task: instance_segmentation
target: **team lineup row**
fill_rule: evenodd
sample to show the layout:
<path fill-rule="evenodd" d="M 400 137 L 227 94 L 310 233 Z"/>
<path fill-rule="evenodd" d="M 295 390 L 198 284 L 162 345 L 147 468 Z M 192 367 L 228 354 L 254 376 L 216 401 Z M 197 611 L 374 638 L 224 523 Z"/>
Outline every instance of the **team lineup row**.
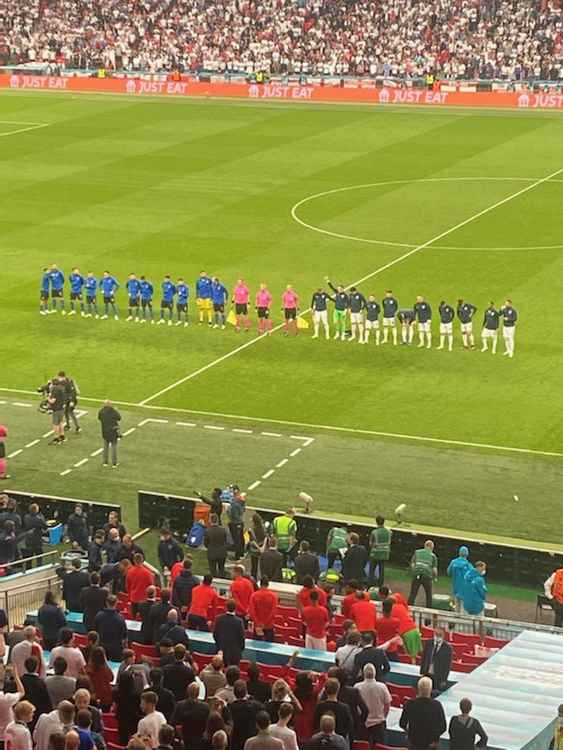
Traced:
<path fill-rule="evenodd" d="M 416 329 L 419 339 L 418 346 L 432 348 L 432 307 L 421 295 L 411 307 L 401 307 L 392 291 L 387 290 L 380 304 L 372 294 L 366 297 L 354 287 L 335 286 L 327 277 L 327 283 L 333 294 L 320 287 L 312 294 L 311 307 L 314 329 L 313 338 L 318 338 L 322 327 L 326 339 L 330 338 L 328 303 L 333 302 L 334 338 L 367 344 L 373 330 L 376 345 L 388 343 L 390 334 L 394 345 L 398 343 L 397 321 L 401 324 L 401 344 L 412 345 Z M 188 326 L 188 304 L 191 290 L 182 277 L 174 283 L 167 274 L 161 284 L 160 319 L 155 321 L 153 307 L 154 285 L 144 277 L 130 274 L 125 286 L 128 297 L 128 321 L 173 325 L 176 311 L 175 325 Z M 228 320 L 234 324 L 237 331 L 250 329 L 249 308 L 251 292 L 242 278 L 238 280 L 230 297 L 227 289 L 217 277 L 210 277 L 202 271 L 194 286 L 199 323 L 224 329 Z M 120 315 L 114 298 L 121 284 L 107 270 L 99 280 L 91 271 L 85 277 L 75 267 L 68 277 L 70 288 L 70 316 L 80 311 L 81 316 L 107 319 L 111 314 L 117 320 Z M 482 351 L 487 351 L 489 342 L 495 355 L 501 321 L 506 356 L 513 357 L 515 327 L 519 315 L 508 298 L 500 309 L 491 301 L 484 313 L 482 331 Z M 478 307 L 463 299 L 458 299 L 456 308 L 444 301 L 439 303 L 440 337 L 439 349 L 453 350 L 453 321 L 458 317 L 464 348 L 476 348 L 472 323 Z M 54 264 L 43 271 L 40 298 L 40 313 L 44 315 L 59 311 L 65 316 L 64 286 L 66 281 L 64 273 Z M 300 297 L 288 284 L 281 297 L 285 335 L 299 328 Z M 266 284 L 262 283 L 254 299 L 260 333 L 272 333 L 270 314 L 273 298 Z M 97 300 L 99 291 L 103 299 L 103 312 L 100 316 Z M 235 309 L 226 315 L 229 298 Z M 383 337 L 380 328 L 380 315 L 382 319 Z"/>

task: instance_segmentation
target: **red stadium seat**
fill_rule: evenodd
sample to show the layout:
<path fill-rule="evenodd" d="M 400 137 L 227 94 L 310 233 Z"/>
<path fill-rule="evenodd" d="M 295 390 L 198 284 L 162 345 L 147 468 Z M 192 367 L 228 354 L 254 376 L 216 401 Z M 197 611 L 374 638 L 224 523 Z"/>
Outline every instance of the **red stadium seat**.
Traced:
<path fill-rule="evenodd" d="M 107 750 L 125 750 L 125 746 L 121 746 L 121 745 L 109 742 L 107 744 Z"/>
<path fill-rule="evenodd" d="M 480 665 L 486 661 L 487 661 L 488 657 L 484 657 L 476 656 L 473 654 L 467 653 L 463 653 L 460 660 L 466 664 L 471 664 L 475 666 L 475 667 Z"/>
<path fill-rule="evenodd" d="M 299 619 L 299 613 L 296 607 L 290 607 L 278 605 L 276 610 L 276 614 L 280 614 L 287 618 Z"/>
<path fill-rule="evenodd" d="M 192 657 L 199 670 L 200 671 L 212 661 L 213 655 L 207 654 L 201 654 L 196 652 L 192 652 Z"/>
<path fill-rule="evenodd" d="M 304 647 L 305 643 L 303 637 L 300 637 L 290 636 L 287 642 L 288 644 L 297 648 L 302 647 Z"/>
<path fill-rule="evenodd" d="M 390 693 L 396 696 L 401 700 L 399 706 L 403 706 L 405 702 L 410 699 L 416 698 L 416 690 L 413 686 L 401 685 L 390 683 L 386 683 Z"/>
<path fill-rule="evenodd" d="M 112 743 L 113 744 L 119 745 L 119 733 L 117 728 L 110 728 L 104 726 L 104 731 L 103 733 L 106 744 Z"/>
<path fill-rule="evenodd" d="M 472 664 L 465 663 L 460 661 L 452 661 L 451 667 L 453 671 L 468 673 L 472 672 L 476 667 L 476 665 Z"/>
<path fill-rule="evenodd" d="M 353 750 L 370 750 L 370 746 L 368 741 L 363 740 L 354 740 L 353 743 Z"/>
<path fill-rule="evenodd" d="M 134 642 L 131 644 L 131 648 L 135 654 L 135 661 L 141 661 L 142 657 L 159 658 L 159 654 L 156 646 L 152 645 L 147 645 Z"/>
<path fill-rule="evenodd" d="M 487 636 L 484 637 L 483 645 L 487 648 L 496 648 L 500 649 L 507 645 L 510 641 Z"/>
<path fill-rule="evenodd" d="M 105 730 L 107 728 L 114 729 L 118 729 L 118 722 L 116 714 L 110 713 L 102 713 L 102 722 Z"/>
<path fill-rule="evenodd" d="M 463 644 L 468 645 L 472 647 L 475 645 L 481 645 L 481 639 L 479 635 L 472 634 L 458 633 L 454 631 L 452 637 L 452 644 Z"/>
<path fill-rule="evenodd" d="M 88 644 L 88 640 L 87 635 L 83 634 L 75 633 L 74 634 L 73 638 L 75 646 L 79 647 L 86 647 Z"/>
<path fill-rule="evenodd" d="M 403 747 L 399 748 L 395 747 L 391 747 L 383 744 L 377 743 L 373 746 L 373 750 L 407 750 L 407 748 L 403 748 Z"/>

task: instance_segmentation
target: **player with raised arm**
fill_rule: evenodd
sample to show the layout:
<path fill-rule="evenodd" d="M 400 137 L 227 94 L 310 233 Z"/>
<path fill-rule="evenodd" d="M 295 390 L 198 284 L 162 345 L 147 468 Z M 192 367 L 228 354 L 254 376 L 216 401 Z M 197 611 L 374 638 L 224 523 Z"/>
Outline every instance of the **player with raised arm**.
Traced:
<path fill-rule="evenodd" d="M 227 288 L 223 285 L 217 277 L 214 277 L 212 281 L 212 298 L 214 317 L 214 323 L 213 328 L 218 328 L 220 325 L 223 330 L 226 326 L 226 321 L 225 306 L 228 302 L 229 297 Z"/>
<path fill-rule="evenodd" d="M 250 292 L 248 287 L 245 283 L 243 279 L 239 279 L 233 291 L 233 295 L 232 302 L 235 306 L 235 314 L 236 318 L 235 331 L 239 333 L 243 324 L 246 333 L 250 328 L 250 321 L 248 315 L 248 304 Z"/>
<path fill-rule="evenodd" d="M 202 271 L 196 283 L 196 305 L 199 316 L 199 325 L 204 324 L 204 317 L 206 314 L 209 327 L 212 325 L 212 280 L 205 271 Z"/>
<path fill-rule="evenodd" d="M 93 272 L 89 271 L 87 274 L 84 285 L 86 293 L 86 313 L 85 317 L 92 317 L 93 314 L 97 320 L 99 317 L 97 302 L 97 297 L 98 281 Z"/>
<path fill-rule="evenodd" d="M 380 332 L 379 317 L 381 310 L 380 304 L 376 301 L 375 296 L 371 293 L 366 302 L 366 312 L 365 331 L 363 341 L 364 344 L 368 344 L 370 333 L 373 329 L 375 332 L 375 342 L 378 347 L 380 343 Z"/>
<path fill-rule="evenodd" d="M 437 349 L 439 350 L 444 349 L 444 345 L 447 337 L 448 345 L 448 351 L 452 351 L 453 347 L 453 322 L 455 315 L 454 308 L 444 301 L 441 301 L 439 306 L 440 324 L 440 343 Z"/>
<path fill-rule="evenodd" d="M 141 305 L 141 312 L 142 316 L 141 320 L 141 324 L 145 324 L 147 321 L 147 310 L 150 317 L 151 324 L 155 324 L 153 308 L 153 300 L 154 288 L 152 283 L 146 279 L 145 275 L 141 275 L 139 282 Z"/>
<path fill-rule="evenodd" d="M 460 325 L 462 336 L 463 345 L 465 349 L 471 348 L 475 348 L 475 344 L 473 330 L 473 318 L 477 310 L 477 307 L 461 298 L 458 299 L 457 312 L 457 316 L 460 321 Z"/>
<path fill-rule="evenodd" d="M 397 334 L 396 317 L 399 307 L 397 299 L 393 296 L 393 292 L 391 290 L 387 290 L 382 301 L 383 315 L 383 344 L 387 343 L 389 330 L 392 330 L 393 344 L 397 346 Z"/>
<path fill-rule="evenodd" d="M 169 275 L 165 275 L 164 279 L 161 285 L 162 295 L 160 309 L 160 319 L 157 325 L 166 324 L 165 315 L 165 311 L 168 311 L 168 325 L 172 327 L 173 321 L 173 311 L 174 297 L 176 292 L 176 288 Z"/>
<path fill-rule="evenodd" d="M 261 283 L 255 299 L 255 308 L 257 313 L 259 334 L 271 333 L 272 329 L 272 322 L 270 316 L 270 308 L 272 301 L 272 296 L 265 283 Z"/>
<path fill-rule="evenodd" d="M 504 306 L 499 311 L 503 320 L 503 337 L 505 345 L 505 350 L 502 355 L 511 358 L 514 356 L 514 348 L 515 326 L 518 319 L 518 315 L 510 299 L 506 299 Z"/>
<path fill-rule="evenodd" d="M 414 310 L 411 308 L 398 309 L 397 318 L 401 325 L 401 345 L 411 345 L 414 337 L 415 323 L 416 318 Z"/>
<path fill-rule="evenodd" d="M 137 278 L 136 274 L 130 273 L 126 283 L 126 287 L 128 294 L 128 316 L 125 321 L 131 321 L 135 317 L 135 322 L 139 322 L 140 289 L 140 282 Z"/>
<path fill-rule="evenodd" d="M 417 299 L 413 308 L 416 316 L 419 339 L 418 347 L 420 348 L 425 345 L 425 338 L 426 340 L 426 346 L 429 350 L 431 348 L 432 340 L 431 323 L 432 313 L 431 306 L 425 300 L 423 296 L 420 295 L 415 298 Z"/>
<path fill-rule="evenodd" d="M 313 312 L 314 333 L 312 338 L 318 338 L 321 323 L 323 324 L 326 339 L 330 339 L 330 334 L 328 318 L 328 302 L 331 298 L 323 288 L 319 287 L 312 295 L 311 307 Z"/>
<path fill-rule="evenodd" d="M 183 321 L 184 327 L 188 327 L 188 310 L 189 288 L 184 279 L 180 277 L 177 282 L 176 288 L 177 296 L 176 302 L 177 318 L 176 326 L 180 326 Z"/>
<path fill-rule="evenodd" d="M 76 302 L 79 302 L 80 306 L 81 316 L 84 317 L 85 315 L 82 291 L 84 286 L 85 280 L 78 268 L 73 268 L 72 272 L 69 276 L 69 281 L 71 290 L 70 295 L 70 308 L 69 315 L 76 315 Z"/>
<path fill-rule="evenodd" d="M 298 333 L 297 322 L 297 316 L 299 308 L 299 296 L 293 289 L 292 285 L 287 285 L 286 289 L 282 295 L 282 309 L 284 313 L 284 336 L 290 335 L 289 334 L 290 329 L 293 329 L 295 337 Z"/>
<path fill-rule="evenodd" d="M 52 308 L 51 312 L 56 313 L 57 311 L 57 300 L 60 300 L 60 311 L 62 315 L 66 315 L 64 299 L 64 286 L 65 280 L 64 273 L 58 268 L 56 264 L 52 264 L 50 268 L 50 278 L 51 290 Z"/>
<path fill-rule="evenodd" d="M 42 274 L 40 292 L 40 315 L 49 315 L 48 305 L 50 288 L 50 271 L 48 267 L 45 267 Z"/>
<path fill-rule="evenodd" d="M 498 331 L 500 323 L 500 313 L 495 307 L 495 303 L 491 301 L 488 308 L 485 310 L 482 333 L 482 345 L 481 352 L 485 352 L 488 351 L 488 342 L 491 338 L 492 348 L 492 354 L 496 354 L 498 335 Z"/>
<path fill-rule="evenodd" d="M 356 336 L 356 329 L 358 332 L 358 343 L 363 344 L 364 322 L 363 311 L 366 306 L 366 300 L 363 294 L 357 290 L 355 286 L 350 288 L 349 299 L 350 312 L 351 330 L 351 336 L 349 341 L 355 340 Z"/>
<path fill-rule="evenodd" d="M 103 272 L 103 276 L 100 282 L 100 287 L 102 292 L 104 305 L 104 313 L 100 319 L 108 319 L 110 305 L 112 310 L 115 320 L 119 320 L 118 310 L 115 303 L 115 294 L 119 286 L 118 282 L 107 270 Z"/>
<path fill-rule="evenodd" d="M 340 339 L 344 341 L 346 337 L 346 318 L 349 305 L 349 297 L 342 285 L 334 286 L 327 276 L 326 280 L 329 286 L 334 293 L 334 297 L 329 297 L 334 303 L 333 321 L 335 328 L 334 340 Z"/>

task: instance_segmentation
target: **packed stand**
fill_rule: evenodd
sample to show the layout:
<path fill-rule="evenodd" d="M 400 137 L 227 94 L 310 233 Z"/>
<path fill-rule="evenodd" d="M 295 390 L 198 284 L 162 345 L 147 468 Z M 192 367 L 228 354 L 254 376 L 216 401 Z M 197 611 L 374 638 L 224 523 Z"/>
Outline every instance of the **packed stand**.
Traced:
<path fill-rule="evenodd" d="M 73 68 L 105 68 L 109 70 L 150 71 L 264 71 L 269 73 L 339 76 L 422 77 L 429 72 L 448 79 L 560 80 L 562 19 L 560 0 L 431 0 L 425 3 L 412 0 L 357 0 L 345 3 L 314 0 L 270 0 L 258 3 L 247 0 L 175 0 L 145 0 L 139 3 L 126 0 L 90 3 L 85 0 L 29 0 L 24 13 L 18 0 L 0 0 L 0 58 L 4 63 L 47 62 Z"/>

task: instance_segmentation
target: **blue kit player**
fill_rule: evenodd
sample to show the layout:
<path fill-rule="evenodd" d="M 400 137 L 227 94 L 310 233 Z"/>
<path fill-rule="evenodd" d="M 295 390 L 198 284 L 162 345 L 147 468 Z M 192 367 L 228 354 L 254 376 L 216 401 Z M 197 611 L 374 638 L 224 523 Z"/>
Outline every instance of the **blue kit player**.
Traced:
<path fill-rule="evenodd" d="M 145 275 L 141 275 L 139 283 L 140 289 L 141 306 L 142 316 L 141 323 L 144 324 L 147 322 L 147 313 L 150 318 L 151 324 L 155 324 L 153 308 L 153 300 L 154 288 L 152 283 L 146 279 Z"/>
<path fill-rule="evenodd" d="M 75 315 L 77 311 L 76 308 L 76 303 L 79 302 L 81 315 L 83 318 L 85 314 L 83 299 L 83 295 L 82 291 L 84 286 L 85 280 L 78 268 L 73 268 L 72 272 L 69 276 L 70 290 L 70 308 L 69 315 Z"/>
<path fill-rule="evenodd" d="M 383 344 L 387 343 L 388 339 L 389 330 L 392 330 L 393 344 L 397 346 L 397 332 L 396 317 L 399 307 L 398 301 L 393 295 L 392 290 L 387 290 L 382 301 L 383 315 Z"/>
<path fill-rule="evenodd" d="M 98 281 L 92 272 L 88 272 L 86 277 L 84 286 L 86 294 L 86 313 L 85 317 L 92 317 L 93 314 L 97 320 L 99 317 L 97 302 L 97 297 Z"/>
<path fill-rule="evenodd" d="M 184 327 L 188 327 L 188 310 L 189 288 L 187 284 L 185 283 L 183 278 L 179 278 L 177 282 L 176 289 L 177 297 L 176 302 L 177 318 L 176 327 L 184 323 Z"/>
<path fill-rule="evenodd" d="M 482 333 L 482 345 L 481 352 L 485 352 L 488 351 L 488 343 L 490 339 L 491 341 L 492 355 L 496 354 L 497 345 L 501 314 L 500 311 L 495 308 L 495 303 L 491 301 L 488 308 L 485 310 Z"/>
<path fill-rule="evenodd" d="M 134 318 L 137 323 L 139 322 L 140 289 L 140 282 L 134 273 L 130 273 L 126 283 L 126 287 L 128 294 L 128 316 L 125 321 L 130 321 Z"/>
<path fill-rule="evenodd" d="M 52 264 L 50 268 L 51 297 L 52 301 L 52 308 L 51 312 L 57 312 L 57 308 L 60 308 L 61 314 L 64 315 L 66 314 L 64 303 L 64 288 L 65 278 L 63 272 L 58 268 L 56 264 Z"/>
<path fill-rule="evenodd" d="M 441 301 L 439 306 L 440 324 L 440 343 L 438 347 L 439 350 L 444 349 L 444 345 L 447 337 L 448 347 L 448 351 L 452 351 L 453 347 L 453 322 L 455 315 L 455 309 L 444 301 Z"/>
<path fill-rule="evenodd" d="M 45 315 L 49 314 L 48 303 L 49 299 L 50 287 L 50 269 L 47 267 L 45 267 L 42 274 L 40 292 L 40 314 Z"/>
<path fill-rule="evenodd" d="M 118 310 L 115 303 L 115 294 L 120 285 L 117 281 L 108 271 L 104 271 L 103 276 L 100 282 L 100 288 L 103 296 L 104 308 L 104 313 L 101 317 L 101 319 L 108 319 L 110 306 L 113 313 L 115 321 L 119 319 Z"/>
<path fill-rule="evenodd" d="M 168 310 L 168 326 L 172 325 L 174 297 L 175 296 L 176 288 L 169 275 L 166 275 L 161 285 L 162 293 L 160 315 L 160 320 L 158 321 L 158 325 L 165 324 L 165 311 Z"/>
<path fill-rule="evenodd" d="M 464 349 L 475 348 L 475 343 L 473 331 L 473 318 L 477 310 L 476 306 L 461 298 L 458 299 L 457 312 L 457 316 L 460 322 L 460 326 L 463 344 Z"/>
<path fill-rule="evenodd" d="M 212 323 L 212 280 L 205 271 L 202 271 L 196 282 L 196 305 L 198 312 L 199 320 L 199 324 L 202 325 L 204 321 L 204 315 L 206 315 L 208 324 L 210 327 Z"/>
<path fill-rule="evenodd" d="M 419 338 L 418 348 L 424 347 L 426 340 L 426 347 L 430 350 L 432 343 L 431 321 L 432 315 L 431 306 L 425 301 L 424 297 L 419 295 L 416 299 L 415 305 L 413 307 L 417 323 Z"/>
<path fill-rule="evenodd" d="M 229 296 L 227 288 L 223 285 L 217 277 L 214 277 L 212 281 L 212 298 L 214 321 L 213 329 L 220 327 L 225 330 L 226 324 L 225 306 L 228 302 Z"/>
<path fill-rule="evenodd" d="M 363 342 L 364 344 L 368 344 L 370 334 L 372 330 L 375 332 L 375 342 L 379 347 L 380 341 L 380 334 L 379 317 L 381 310 L 380 304 L 376 300 L 374 295 L 369 295 L 369 296 L 366 302 L 366 313 L 365 330 Z"/>

